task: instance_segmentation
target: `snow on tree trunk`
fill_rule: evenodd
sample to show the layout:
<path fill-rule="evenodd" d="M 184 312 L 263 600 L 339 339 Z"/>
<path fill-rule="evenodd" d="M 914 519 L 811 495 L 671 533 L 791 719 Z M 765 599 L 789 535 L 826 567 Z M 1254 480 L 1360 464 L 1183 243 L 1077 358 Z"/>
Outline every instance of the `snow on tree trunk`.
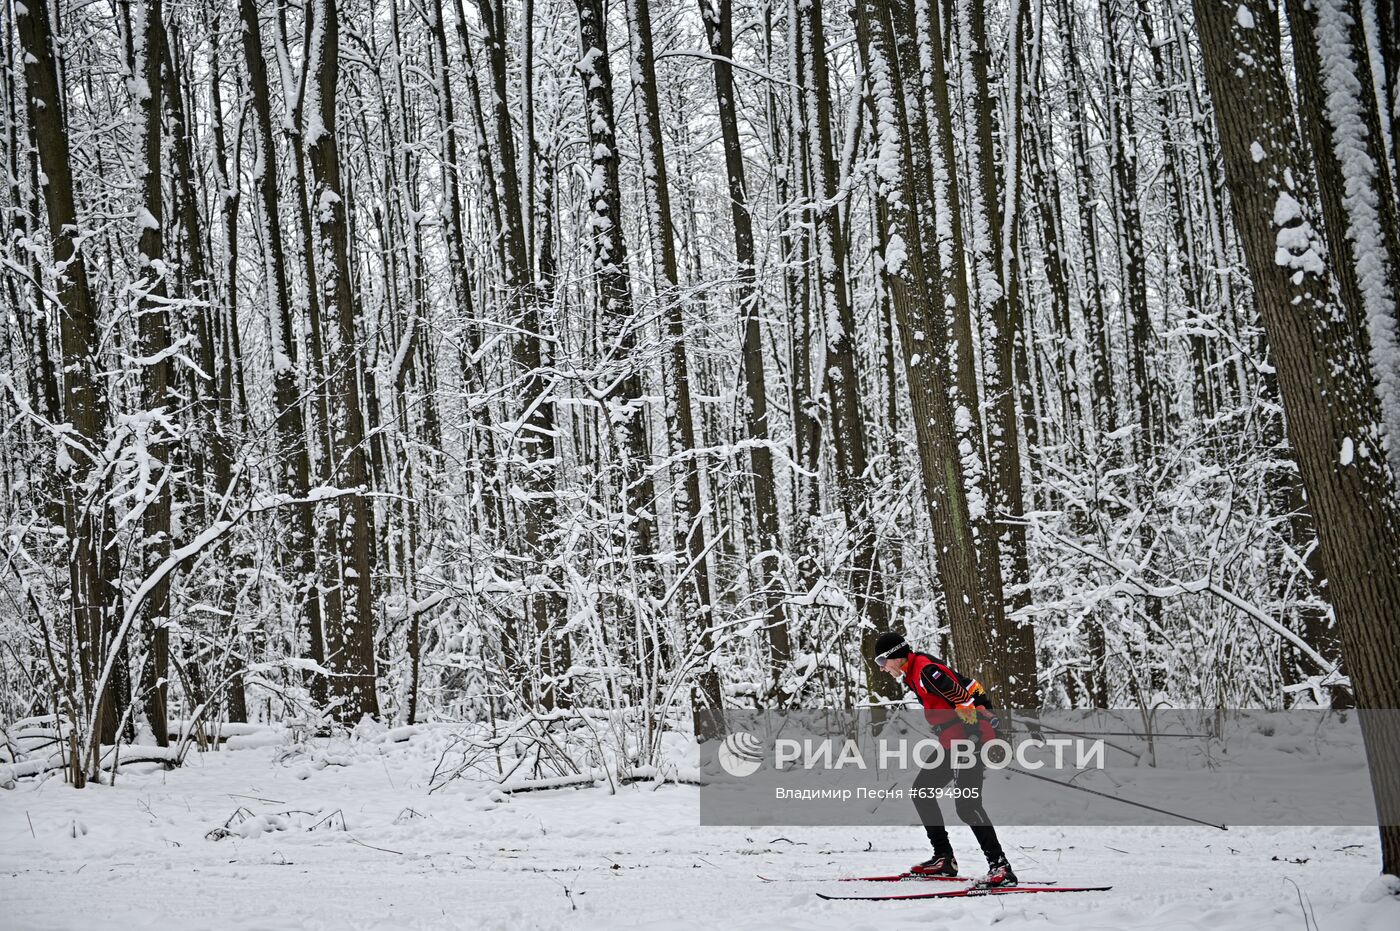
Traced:
<path fill-rule="evenodd" d="M 1328 590 L 1336 612 L 1359 708 L 1400 708 L 1400 643 L 1393 635 L 1393 607 L 1400 602 L 1400 497 L 1383 449 L 1380 405 L 1367 376 L 1366 331 L 1335 305 L 1324 243 L 1313 223 L 1317 215 L 1312 170 L 1299 158 L 1300 144 L 1279 53 L 1278 20 L 1263 0 L 1197 0 L 1195 5 L 1210 94 L 1216 108 L 1231 202 L 1278 375 L 1288 428 L 1329 571 Z M 1368 735 L 1367 750 L 1377 799 L 1400 797 L 1400 745 Z M 1383 872 L 1400 871 L 1400 827 L 1382 827 Z"/>

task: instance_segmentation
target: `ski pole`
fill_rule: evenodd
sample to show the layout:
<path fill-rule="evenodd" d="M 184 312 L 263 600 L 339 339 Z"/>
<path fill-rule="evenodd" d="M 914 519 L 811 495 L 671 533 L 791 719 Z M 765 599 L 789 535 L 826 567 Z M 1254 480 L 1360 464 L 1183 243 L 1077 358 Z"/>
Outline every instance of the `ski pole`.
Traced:
<path fill-rule="evenodd" d="M 1027 733 L 1033 733 L 1038 730 L 1083 737 L 1116 736 L 1135 737 L 1141 739 L 1163 738 L 1172 737 L 1203 739 L 1210 739 L 1212 735 L 1200 733 L 1182 733 L 1168 732 L 1149 734 L 1131 731 L 1075 731 L 1052 727 L 1044 724 L 1036 719 L 1020 718 L 1012 718 L 1013 726 L 1018 724 L 1027 726 Z"/>
<path fill-rule="evenodd" d="M 1127 799 L 1097 790 L 1068 783 L 1046 776 L 1030 772 L 1015 767 L 1007 766 L 1007 771 L 1042 780 L 1064 788 L 1069 788 L 1107 798 L 1118 802 L 1189 821 L 1198 824 L 1223 830 L 1229 830 L 1227 826 L 1194 818 L 1186 815 Z"/>

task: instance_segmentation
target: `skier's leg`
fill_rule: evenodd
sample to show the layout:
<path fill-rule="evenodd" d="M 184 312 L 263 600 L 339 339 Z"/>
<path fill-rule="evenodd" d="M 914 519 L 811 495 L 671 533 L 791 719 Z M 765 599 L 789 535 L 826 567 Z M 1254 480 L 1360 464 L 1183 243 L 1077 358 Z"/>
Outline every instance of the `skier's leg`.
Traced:
<path fill-rule="evenodd" d="M 934 851 L 935 857 L 953 857 L 953 851 L 935 792 L 949 782 L 952 774 L 951 768 L 946 760 L 935 767 L 920 769 L 913 783 L 915 807 Z"/>
<path fill-rule="evenodd" d="M 958 816 L 970 827 L 991 868 L 1005 862 L 1005 855 L 993 826 L 983 804 L 985 772 L 983 762 L 979 759 L 971 766 L 956 771 L 955 786 L 964 793 L 957 797 L 955 805 Z"/>

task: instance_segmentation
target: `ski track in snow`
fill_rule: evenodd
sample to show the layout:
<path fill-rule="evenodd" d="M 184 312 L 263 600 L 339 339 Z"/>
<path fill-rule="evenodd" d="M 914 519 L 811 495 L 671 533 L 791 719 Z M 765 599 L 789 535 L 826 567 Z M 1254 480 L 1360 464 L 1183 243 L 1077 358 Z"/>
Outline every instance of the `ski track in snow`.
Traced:
<path fill-rule="evenodd" d="M 445 729 L 431 729 L 404 742 L 323 740 L 193 754 L 182 769 L 165 772 L 143 763 L 120 775 L 114 788 L 69 789 L 58 777 L 0 792 L 0 929 L 51 929 L 644 928 L 956 929 L 994 925 L 1016 929 L 1302 929 L 1309 919 L 1319 929 L 1392 929 L 1400 926 L 1400 900 L 1362 901 L 1379 863 L 1375 829 L 1366 828 L 1060 828 L 1004 827 L 1001 835 L 1021 876 L 1070 884 L 1113 884 L 1111 893 L 872 903 L 821 901 L 815 891 L 858 893 L 863 886 L 822 882 L 762 883 L 755 876 L 822 878 L 899 871 L 927 854 L 919 827 L 699 827 L 698 790 L 692 786 L 633 784 L 611 796 L 605 787 L 502 795 L 486 783 L 460 780 L 429 796 L 427 782 L 443 749 Z M 961 826 L 951 831 L 967 874 L 982 867 L 971 835 Z M 222 840 L 205 839 L 241 805 L 256 817 Z M 315 828 L 307 827 L 339 809 L 345 822 Z"/>

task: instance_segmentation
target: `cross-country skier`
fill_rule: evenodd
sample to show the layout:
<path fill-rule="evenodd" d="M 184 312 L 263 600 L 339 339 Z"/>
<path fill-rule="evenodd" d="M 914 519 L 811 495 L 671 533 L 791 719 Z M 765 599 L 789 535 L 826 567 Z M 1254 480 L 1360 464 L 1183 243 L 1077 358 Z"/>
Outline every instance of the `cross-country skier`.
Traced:
<path fill-rule="evenodd" d="M 938 765 L 922 769 L 914 782 L 915 806 L 934 850 L 931 858 L 911 868 L 912 873 L 933 876 L 958 876 L 958 867 L 937 800 L 938 791 L 951 783 L 958 791 L 954 803 L 958 816 L 971 828 L 988 862 L 989 872 L 979 885 L 996 887 L 1017 885 L 1017 879 L 1008 862 L 982 802 L 984 767 L 979 751 L 972 766 L 954 770 L 949 749 L 954 740 L 970 740 L 977 748 L 995 736 L 995 720 L 984 686 L 952 669 L 940 659 L 913 650 L 901 634 L 887 631 L 875 639 L 874 660 L 879 667 L 914 691 L 924 708 L 924 715 L 945 751 Z"/>

